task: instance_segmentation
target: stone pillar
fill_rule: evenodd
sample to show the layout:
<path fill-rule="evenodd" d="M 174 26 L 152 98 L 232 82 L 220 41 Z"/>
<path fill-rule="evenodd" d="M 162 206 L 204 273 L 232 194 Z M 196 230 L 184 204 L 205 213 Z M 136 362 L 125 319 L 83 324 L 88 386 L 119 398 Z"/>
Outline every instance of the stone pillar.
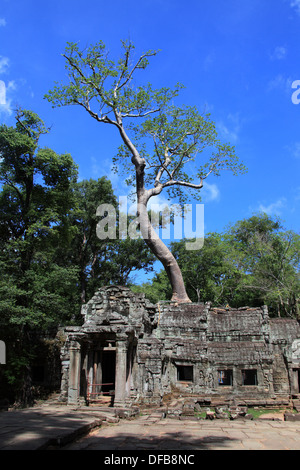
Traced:
<path fill-rule="evenodd" d="M 127 358 L 127 337 L 117 337 L 116 342 L 116 360 L 115 383 L 115 395 L 114 406 L 120 406 L 124 405 L 126 396 L 126 380 Z"/>
<path fill-rule="evenodd" d="M 75 405 L 79 404 L 80 384 L 80 373 L 81 357 L 80 344 L 75 340 L 71 340 L 70 349 L 69 347 L 70 357 L 69 375 L 68 398 L 68 404 Z"/>
<path fill-rule="evenodd" d="M 100 384 L 102 383 L 102 356 L 101 351 L 96 351 L 95 353 L 96 357 L 96 361 L 94 362 L 96 369 L 95 368 L 96 371 L 94 381 L 94 382 L 99 385 L 96 388 L 96 392 L 99 393 L 102 391 L 102 388 Z"/>

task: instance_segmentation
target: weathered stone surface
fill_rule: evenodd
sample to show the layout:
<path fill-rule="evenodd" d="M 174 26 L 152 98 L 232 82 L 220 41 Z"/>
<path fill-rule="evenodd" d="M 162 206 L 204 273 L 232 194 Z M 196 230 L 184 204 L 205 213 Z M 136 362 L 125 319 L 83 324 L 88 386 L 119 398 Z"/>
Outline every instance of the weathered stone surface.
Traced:
<path fill-rule="evenodd" d="M 299 393 L 300 347 L 300 324 L 294 319 L 269 319 L 267 307 L 232 309 L 211 308 L 210 304 L 177 304 L 173 302 L 162 302 L 156 305 L 151 304 L 143 294 L 136 294 L 124 287 L 108 286 L 98 290 L 93 297 L 82 309 L 84 323 L 81 327 L 69 327 L 65 329 L 66 341 L 61 352 L 62 366 L 62 384 L 61 399 L 65 401 L 69 399 L 74 403 L 82 398 L 89 401 L 105 393 L 116 399 L 117 405 L 137 403 L 144 404 L 161 404 L 165 397 L 169 397 L 167 415 L 192 416 L 201 404 L 213 403 L 217 406 L 233 403 L 249 405 L 289 403 L 290 395 Z M 232 410 L 233 415 L 246 417 L 246 411 Z M 172 398 L 181 401 L 175 406 L 171 405 Z M 183 397 L 191 397 L 191 401 L 183 401 Z M 80 363 L 80 379 L 77 373 Z"/>
<path fill-rule="evenodd" d="M 213 420 L 216 418 L 216 413 L 213 411 L 209 410 L 207 411 L 206 412 L 206 419 Z"/>
<path fill-rule="evenodd" d="M 230 416 L 229 411 L 227 407 L 216 407 L 215 410 L 215 414 L 217 419 L 229 419 Z"/>
<path fill-rule="evenodd" d="M 286 412 L 284 415 L 284 420 L 286 421 L 299 422 L 300 420 L 300 414 L 290 413 L 292 412 Z"/>

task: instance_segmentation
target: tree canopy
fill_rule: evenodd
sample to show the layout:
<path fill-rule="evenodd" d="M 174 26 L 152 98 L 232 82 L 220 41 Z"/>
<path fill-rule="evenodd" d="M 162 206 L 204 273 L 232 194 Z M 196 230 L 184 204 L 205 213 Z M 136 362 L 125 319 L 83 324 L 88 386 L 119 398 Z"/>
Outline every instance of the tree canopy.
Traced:
<path fill-rule="evenodd" d="M 139 240 L 99 240 L 96 235 L 96 205 L 103 203 L 118 204 L 110 182 L 106 178 L 77 182 L 77 168 L 70 154 L 60 155 L 48 148 L 39 146 L 40 136 L 49 132 L 42 120 L 32 111 L 18 109 L 16 113 L 16 127 L 0 126 L 0 241 L 1 245 L 0 258 L 1 277 L 0 281 L 1 339 L 7 343 L 8 365 L 5 369 L 6 378 L 14 389 L 21 392 L 23 402 L 27 400 L 26 395 L 30 387 L 22 387 L 30 379 L 30 368 L 39 353 L 39 338 L 56 333 L 59 326 L 81 322 L 80 308 L 82 303 L 88 301 L 97 287 L 113 283 L 130 284 L 130 274 L 138 268 L 152 269 L 154 257 Z"/>
<path fill-rule="evenodd" d="M 189 301 L 180 270 L 175 258 L 153 229 L 147 213 L 147 203 L 151 197 L 159 194 L 165 189 L 171 197 L 176 197 L 182 205 L 187 200 L 187 190 L 201 190 L 205 179 L 211 174 L 217 176 L 224 170 L 230 170 L 235 174 L 245 172 L 245 166 L 240 163 L 232 145 L 221 142 L 217 135 L 216 128 L 208 113 L 201 114 L 194 106 L 175 106 L 175 99 L 183 85 L 177 84 L 173 89 L 167 88 L 154 89 L 150 83 L 141 85 L 137 83 L 137 72 L 147 68 L 150 58 L 156 55 L 157 51 L 148 51 L 135 59 L 134 53 L 135 47 L 131 42 L 122 41 L 123 54 L 118 60 L 112 60 L 104 43 L 100 41 L 95 45 L 80 51 L 78 44 L 68 42 L 64 55 L 68 80 L 68 84 L 58 83 L 44 96 L 55 106 L 79 105 L 85 109 L 91 117 L 100 123 L 109 124 L 117 128 L 122 144 L 117 154 L 113 159 L 117 170 L 121 167 L 129 173 L 128 183 L 134 183 L 138 206 L 137 212 L 142 235 L 150 249 L 163 264 L 172 287 L 173 300 L 184 302 Z"/>
<path fill-rule="evenodd" d="M 215 306 L 224 306 L 229 305 L 233 307 L 256 306 L 267 305 L 271 315 L 299 317 L 300 287 L 300 235 L 284 228 L 280 220 L 261 213 L 240 221 L 229 227 L 222 233 L 209 233 L 205 236 L 203 248 L 197 252 L 185 250 L 185 240 L 171 243 L 171 250 L 177 258 L 180 266 L 189 296 L 195 302 L 211 302 Z M 171 294 L 164 271 L 155 276 L 152 282 L 135 288 L 144 291 L 153 302 L 170 299 Z"/>

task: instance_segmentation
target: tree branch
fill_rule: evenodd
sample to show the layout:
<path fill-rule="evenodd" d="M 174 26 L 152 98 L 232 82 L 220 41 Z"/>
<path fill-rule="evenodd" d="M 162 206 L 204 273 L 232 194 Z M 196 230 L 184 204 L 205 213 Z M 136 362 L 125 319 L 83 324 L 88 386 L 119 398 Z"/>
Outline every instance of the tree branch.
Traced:
<path fill-rule="evenodd" d="M 183 186 L 195 189 L 201 189 L 203 186 L 203 178 L 200 178 L 200 183 L 198 184 L 186 182 L 185 181 L 171 180 L 163 184 L 163 188 L 168 187 L 175 185 Z"/>
<path fill-rule="evenodd" d="M 125 70 L 125 66 L 123 69 L 119 79 L 115 87 L 114 91 L 116 92 L 126 85 L 131 79 L 133 74 L 136 69 L 141 68 L 143 68 L 139 66 L 143 59 L 156 55 L 155 51 L 152 53 L 148 52 L 148 53 L 143 54 L 139 59 L 128 75 L 126 79 L 123 83 L 120 83 L 122 78 L 125 74 L 124 72 Z M 130 49 L 128 48 L 125 55 L 126 55 L 126 64 L 128 64 L 129 55 L 130 53 Z"/>
<path fill-rule="evenodd" d="M 171 180 L 172 177 L 167 168 L 168 165 L 170 164 L 171 160 L 168 154 L 168 146 L 166 146 L 165 151 L 164 158 L 165 158 L 163 163 L 162 161 L 155 142 L 156 152 L 160 161 L 161 165 L 161 167 L 158 172 L 156 177 L 155 180 L 154 186 L 157 186 L 160 182 L 161 177 L 164 171 L 166 171 Z"/>
<path fill-rule="evenodd" d="M 98 94 L 101 98 L 104 104 L 109 105 L 107 106 L 113 107 L 113 103 L 110 102 L 106 99 L 101 90 L 95 83 L 88 78 L 86 78 L 82 71 L 80 67 L 78 67 L 75 62 L 71 60 L 71 58 L 64 54 L 63 53 L 63 57 L 65 57 L 69 63 L 72 68 L 75 69 L 81 78 L 82 79 L 82 83 L 93 87 Z M 89 64 L 93 71 L 94 76 L 95 74 L 93 67 Z M 76 83 L 76 79 L 74 75 L 73 74 L 73 79 Z M 102 84 L 104 82 L 105 78 L 108 78 L 106 77 L 102 80 Z"/>
<path fill-rule="evenodd" d="M 133 114 L 126 113 L 126 114 L 121 113 L 122 118 L 124 118 L 128 117 L 133 118 L 144 117 L 150 114 L 152 114 L 160 111 L 159 107 L 158 109 L 151 110 L 143 113 Z"/>

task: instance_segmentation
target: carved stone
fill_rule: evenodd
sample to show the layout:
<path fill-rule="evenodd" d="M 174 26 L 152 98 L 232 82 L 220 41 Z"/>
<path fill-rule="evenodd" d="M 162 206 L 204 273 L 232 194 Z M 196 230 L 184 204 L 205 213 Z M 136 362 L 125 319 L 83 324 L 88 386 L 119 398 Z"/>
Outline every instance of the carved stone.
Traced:
<path fill-rule="evenodd" d="M 297 320 L 284 318 L 276 319 L 269 318 L 267 307 L 232 309 L 211 308 L 210 304 L 178 304 L 167 302 L 153 305 L 141 294 L 136 294 L 124 287 L 108 286 L 98 290 L 93 297 L 82 309 L 83 323 L 82 327 L 66 327 L 65 332 L 67 338 L 61 353 L 62 365 L 62 380 L 61 399 L 71 404 L 83 401 L 89 403 L 97 401 L 116 405 L 150 403 L 160 404 L 170 396 L 193 396 L 196 403 L 213 402 L 218 404 L 235 402 L 246 405 L 287 403 L 291 395 L 299 393 L 300 381 L 300 328 Z"/>

